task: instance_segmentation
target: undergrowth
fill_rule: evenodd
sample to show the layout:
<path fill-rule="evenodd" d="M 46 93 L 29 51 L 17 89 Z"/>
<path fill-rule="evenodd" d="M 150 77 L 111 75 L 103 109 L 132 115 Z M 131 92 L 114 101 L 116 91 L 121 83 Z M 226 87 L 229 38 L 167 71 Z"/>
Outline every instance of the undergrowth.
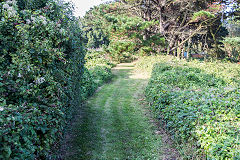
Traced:
<path fill-rule="evenodd" d="M 150 62 L 148 63 L 142 63 L 140 60 L 137 66 L 149 70 L 153 69 L 150 81 L 145 92 L 147 99 L 155 112 L 162 121 L 166 123 L 166 128 L 179 146 L 182 153 L 186 158 L 203 159 L 240 159 L 239 123 L 240 121 L 240 111 L 239 76 L 240 68 L 238 64 L 227 63 L 217 61 L 213 62 L 205 62 L 180 60 L 176 58 L 165 56 L 160 56 L 158 57 L 152 57 L 144 58 L 144 62 Z"/>
<path fill-rule="evenodd" d="M 86 96 L 84 97 L 85 99 L 89 97 L 88 96 L 92 95 L 97 89 L 99 87 L 104 83 L 108 82 L 112 79 L 113 75 L 112 76 L 111 68 L 115 66 L 111 61 L 104 57 L 104 56 L 102 53 L 102 52 L 91 50 L 86 55 L 85 60 L 86 62 L 85 67 L 85 71 L 83 75 L 83 82 L 82 87 L 83 89 L 82 94 L 83 92 Z"/>

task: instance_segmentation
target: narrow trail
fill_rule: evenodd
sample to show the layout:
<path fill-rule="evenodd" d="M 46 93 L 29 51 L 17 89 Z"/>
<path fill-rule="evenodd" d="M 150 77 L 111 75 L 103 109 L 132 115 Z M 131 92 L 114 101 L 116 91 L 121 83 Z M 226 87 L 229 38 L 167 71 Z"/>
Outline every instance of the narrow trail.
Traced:
<path fill-rule="evenodd" d="M 163 131 L 159 130 L 156 123 L 147 107 L 143 94 L 144 88 L 148 82 L 147 78 L 138 73 L 133 72 L 134 66 L 131 64 L 122 64 L 114 68 L 113 72 L 115 76 L 112 82 L 101 87 L 97 93 L 87 101 L 87 102 L 76 115 L 66 136 L 62 151 L 63 159 L 72 160 L 157 160 L 161 159 L 166 160 L 172 160 L 179 159 L 175 150 L 170 147 L 167 139 Z"/>

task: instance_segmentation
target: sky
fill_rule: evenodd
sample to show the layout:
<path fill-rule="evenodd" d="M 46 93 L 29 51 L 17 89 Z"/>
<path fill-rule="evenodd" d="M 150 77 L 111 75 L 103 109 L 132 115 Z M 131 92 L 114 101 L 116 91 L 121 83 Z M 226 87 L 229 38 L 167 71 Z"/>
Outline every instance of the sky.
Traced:
<path fill-rule="evenodd" d="M 86 11 L 87 11 L 92 7 L 96 5 L 98 5 L 107 1 L 109 0 L 66 0 L 64 1 L 68 2 L 72 1 L 75 5 L 76 9 L 75 7 L 75 16 L 79 17 L 78 16 L 84 17 L 83 16 L 85 15 Z"/>

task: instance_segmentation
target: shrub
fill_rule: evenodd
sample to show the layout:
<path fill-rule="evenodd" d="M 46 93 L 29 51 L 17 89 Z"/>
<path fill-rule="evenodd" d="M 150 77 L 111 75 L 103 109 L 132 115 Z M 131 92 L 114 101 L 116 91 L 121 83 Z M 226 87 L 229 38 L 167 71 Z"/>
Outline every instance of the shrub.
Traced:
<path fill-rule="evenodd" d="M 97 88 L 98 87 L 96 83 L 95 83 L 92 75 L 86 67 L 82 77 L 81 87 L 82 99 L 85 100 L 90 96 L 93 95 Z"/>
<path fill-rule="evenodd" d="M 104 63 L 103 65 L 95 66 L 89 69 L 85 68 L 85 70 L 82 77 L 81 87 L 82 99 L 85 100 L 90 96 L 93 95 L 98 88 L 99 87 L 105 83 L 110 81 L 111 80 L 113 76 L 111 70 L 111 68 L 109 67 L 104 66 Z"/>
<path fill-rule="evenodd" d="M 87 54 L 86 55 L 85 60 L 86 58 L 86 62 L 85 66 L 90 69 L 91 68 L 97 66 L 105 66 L 109 68 L 111 68 L 115 66 L 115 65 L 109 58 L 106 52 L 103 51 L 89 50 Z"/>
<path fill-rule="evenodd" d="M 102 85 L 105 81 L 106 82 L 110 81 L 112 77 L 111 70 L 111 69 L 105 66 L 96 66 L 90 69 L 89 70 L 90 73 L 93 78 L 94 81 L 97 85 L 98 86 Z"/>
<path fill-rule="evenodd" d="M 152 54 L 154 51 L 152 47 L 142 47 L 141 49 L 140 47 L 139 56 L 148 56 L 152 55 Z"/>
<path fill-rule="evenodd" d="M 90 81 L 86 82 L 88 87 L 85 88 L 90 88 L 85 90 L 90 91 L 92 92 L 89 92 L 89 95 L 92 95 L 96 89 L 104 83 L 109 81 L 111 80 L 113 75 L 112 76 L 111 68 L 115 66 L 113 63 L 112 63 L 105 57 L 104 53 L 105 52 L 92 50 L 88 52 L 85 58 L 86 59 L 86 63 L 85 66 L 88 71 L 84 75 L 90 79 Z M 84 84 L 83 86 L 85 86 Z"/>
<path fill-rule="evenodd" d="M 224 46 L 224 49 L 227 55 L 226 56 L 231 59 L 231 60 L 235 62 L 240 61 L 240 37 L 229 37 L 225 38 L 223 42 Z"/>
<path fill-rule="evenodd" d="M 111 57 L 112 57 L 113 61 L 120 62 L 130 62 L 134 60 L 135 59 L 134 57 L 134 53 L 136 46 L 137 45 L 133 42 L 129 41 L 125 40 L 127 41 L 111 41 L 107 49 L 107 52 L 109 52 Z"/>
<path fill-rule="evenodd" d="M 196 61 L 190 62 L 173 58 L 162 57 L 158 57 L 158 62 L 154 66 L 151 78 L 145 92 L 147 99 L 151 104 L 156 113 L 166 124 L 166 128 L 176 141 L 176 142 L 182 146 L 189 144 L 199 149 L 197 152 L 192 152 L 183 151 L 188 158 L 193 158 L 198 151 L 199 155 L 202 152 L 206 154 L 206 159 L 240 159 L 240 144 L 238 139 L 239 133 L 239 116 L 240 112 L 239 108 L 240 96 L 238 87 L 239 83 L 238 76 L 240 67 L 235 64 L 221 63 L 209 63 Z M 234 70 L 230 67 L 235 67 L 235 70 Z M 215 71 L 219 69 L 219 73 Z"/>
<path fill-rule="evenodd" d="M 34 6 L 36 1 L 31 1 L 32 6 L 31 10 L 22 3 L 20 9 L 16 1 L 12 1 L 0 2 L 0 19 L 0 49 L 1 53 L 0 58 L 0 138 L 0 159 L 46 159 L 52 145 L 58 141 L 62 134 L 68 112 L 72 106 L 78 105 L 82 98 L 79 94 L 81 90 L 81 83 L 83 71 L 85 54 L 81 40 L 81 30 L 76 19 L 71 15 L 71 9 L 68 5 L 53 1 L 49 1 L 44 8 L 39 8 L 43 6 Z M 19 5 L 24 1 L 18 1 Z"/>

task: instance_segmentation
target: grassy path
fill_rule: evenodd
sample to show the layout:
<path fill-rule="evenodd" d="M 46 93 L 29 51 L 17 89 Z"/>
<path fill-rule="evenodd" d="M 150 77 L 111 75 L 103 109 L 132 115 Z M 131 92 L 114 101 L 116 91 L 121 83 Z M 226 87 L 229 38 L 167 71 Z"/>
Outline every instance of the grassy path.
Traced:
<path fill-rule="evenodd" d="M 91 98 L 77 115 L 71 127 L 67 140 L 68 145 L 65 149 L 64 159 L 75 160 L 152 160 L 163 159 L 159 156 L 164 153 L 161 148 L 162 144 L 160 135 L 155 133 L 157 129 L 154 123 L 150 123 L 150 117 L 143 104 L 141 104 L 143 96 L 143 89 L 147 83 L 146 79 L 140 77 L 132 72 L 134 66 L 129 66 L 129 64 L 122 64 L 113 70 L 115 76 L 112 83 L 105 85 Z"/>

